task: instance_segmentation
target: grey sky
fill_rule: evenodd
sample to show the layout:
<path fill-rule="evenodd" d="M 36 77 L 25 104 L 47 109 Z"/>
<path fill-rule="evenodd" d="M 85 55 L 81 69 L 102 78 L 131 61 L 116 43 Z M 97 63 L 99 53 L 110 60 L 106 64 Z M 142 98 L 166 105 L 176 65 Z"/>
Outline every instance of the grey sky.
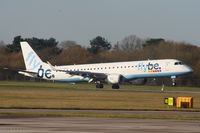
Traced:
<path fill-rule="evenodd" d="M 133 34 L 143 38 L 161 38 L 179 41 L 184 41 L 196 44 L 200 44 L 200 0 L 0 0 L 0 40 L 2 40 L 6 43 L 11 43 L 14 36 L 20 35 L 24 38 L 36 37 L 41 38 L 48 38 L 53 37 L 60 42 L 64 40 L 73 40 L 82 45 L 89 45 L 89 41 L 98 35 L 100 35 L 108 39 L 113 44 L 127 36 Z"/>

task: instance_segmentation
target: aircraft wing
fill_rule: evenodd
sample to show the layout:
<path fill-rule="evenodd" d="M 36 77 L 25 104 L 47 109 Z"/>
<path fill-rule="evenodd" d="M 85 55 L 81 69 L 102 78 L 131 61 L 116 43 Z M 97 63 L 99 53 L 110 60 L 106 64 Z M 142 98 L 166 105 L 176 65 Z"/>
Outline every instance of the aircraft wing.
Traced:
<path fill-rule="evenodd" d="M 49 65 L 50 66 L 52 70 L 57 71 L 64 72 L 71 75 L 77 75 L 85 77 L 88 77 L 92 79 L 96 79 L 100 78 L 103 79 L 107 77 L 108 76 L 104 73 L 89 72 L 87 71 L 73 71 L 63 70 L 57 69 L 53 66 L 47 61 L 47 65 L 48 63 Z"/>
<path fill-rule="evenodd" d="M 61 70 L 55 70 L 58 71 L 67 73 L 71 75 L 77 75 L 85 77 L 94 78 L 105 78 L 108 76 L 104 73 L 98 73 L 94 72 L 80 71 L 75 71 Z"/>

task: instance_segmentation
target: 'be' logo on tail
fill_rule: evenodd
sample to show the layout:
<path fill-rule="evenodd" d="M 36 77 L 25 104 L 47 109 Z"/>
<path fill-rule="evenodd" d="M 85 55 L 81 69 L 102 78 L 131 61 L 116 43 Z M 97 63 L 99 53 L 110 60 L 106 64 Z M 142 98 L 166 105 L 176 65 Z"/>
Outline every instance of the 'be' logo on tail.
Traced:
<path fill-rule="evenodd" d="M 39 78 L 43 78 L 44 76 L 49 79 L 51 79 L 52 78 L 51 71 L 50 69 L 45 70 L 41 67 L 43 66 L 41 64 L 40 67 L 38 70 L 38 76 Z"/>

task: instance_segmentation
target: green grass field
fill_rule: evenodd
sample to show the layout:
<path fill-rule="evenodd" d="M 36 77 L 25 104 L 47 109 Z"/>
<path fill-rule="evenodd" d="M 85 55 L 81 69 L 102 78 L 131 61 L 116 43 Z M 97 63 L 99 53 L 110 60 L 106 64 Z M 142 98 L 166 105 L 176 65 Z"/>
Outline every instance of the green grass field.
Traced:
<path fill-rule="evenodd" d="M 0 82 L 0 108 L 48 108 L 71 109 L 111 109 L 132 110 L 136 109 L 153 110 L 160 110 L 177 109 L 175 108 L 169 108 L 163 104 L 163 98 L 167 97 L 190 96 L 194 98 L 194 110 L 200 110 L 200 93 L 177 93 L 172 91 L 200 91 L 200 88 L 178 87 L 166 87 L 166 90 L 170 91 L 170 93 L 164 92 L 164 93 L 159 91 L 161 87 L 159 86 L 140 86 L 122 85 L 120 90 L 112 90 L 110 86 L 106 85 L 104 89 L 96 89 L 94 84 L 74 84 L 76 85 L 61 83 L 49 83 L 27 82 Z M 154 92 L 147 92 L 152 91 Z"/>
<path fill-rule="evenodd" d="M 200 88 L 180 87 L 166 87 L 167 92 L 160 92 L 161 86 L 142 86 L 122 85 L 120 90 L 112 90 L 109 85 L 105 85 L 105 89 L 96 89 L 94 84 L 74 84 L 76 85 L 61 83 L 49 83 L 27 82 L 0 82 L 0 108 L 40 108 L 63 109 L 89 109 L 122 110 L 173 110 L 196 111 L 200 111 L 200 93 L 187 93 L 193 91 L 200 92 Z M 174 107 L 170 108 L 163 103 L 164 97 L 177 97 L 180 96 L 189 96 L 194 98 L 194 109 L 178 109 Z M 187 92 L 177 92 L 175 91 L 189 91 Z"/>

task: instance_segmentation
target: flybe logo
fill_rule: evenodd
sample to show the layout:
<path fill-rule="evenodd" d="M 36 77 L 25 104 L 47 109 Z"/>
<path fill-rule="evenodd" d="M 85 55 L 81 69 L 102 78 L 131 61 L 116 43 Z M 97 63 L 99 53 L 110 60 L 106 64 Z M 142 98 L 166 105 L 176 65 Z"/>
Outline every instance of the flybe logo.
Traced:
<path fill-rule="evenodd" d="M 151 63 L 149 62 L 148 64 L 144 64 L 143 62 L 139 63 L 138 62 L 137 69 L 138 71 L 149 72 L 161 72 L 161 66 L 160 68 L 159 63 Z"/>
<path fill-rule="evenodd" d="M 32 51 L 28 53 L 25 60 L 27 63 L 26 63 L 28 67 L 27 69 L 32 70 L 36 70 L 40 65 L 40 63 L 41 62 L 37 61 L 36 57 Z"/>
<path fill-rule="evenodd" d="M 33 70 L 38 72 L 37 76 L 40 78 L 45 78 L 50 79 L 54 77 L 55 76 L 51 74 L 51 70 L 49 69 L 43 69 L 43 66 L 42 66 L 40 61 L 36 59 L 38 58 L 36 56 L 32 51 L 28 53 L 25 60 L 29 70 Z"/>
<path fill-rule="evenodd" d="M 54 76 L 55 75 L 51 75 L 51 70 L 49 69 L 45 70 L 41 67 L 43 66 L 41 64 L 40 67 L 38 70 L 38 77 L 40 78 L 44 78 L 45 77 L 49 79 L 53 78 Z"/>

